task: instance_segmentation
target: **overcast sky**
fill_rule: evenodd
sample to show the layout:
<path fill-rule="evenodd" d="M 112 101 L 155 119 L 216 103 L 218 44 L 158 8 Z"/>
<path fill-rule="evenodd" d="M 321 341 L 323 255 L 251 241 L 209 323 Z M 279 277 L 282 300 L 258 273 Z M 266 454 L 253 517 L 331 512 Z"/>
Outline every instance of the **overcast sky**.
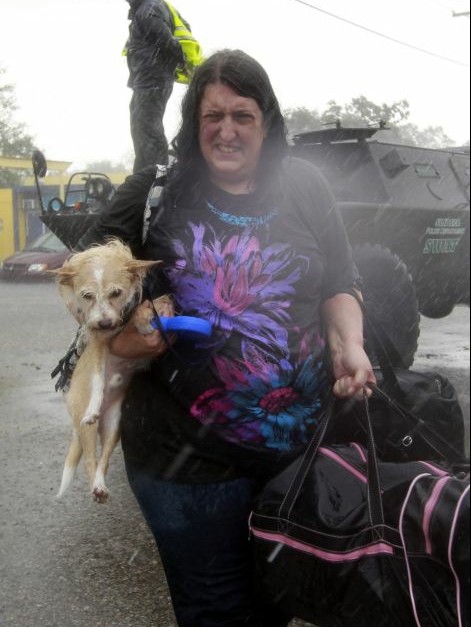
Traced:
<path fill-rule="evenodd" d="M 240 48 L 256 57 L 267 69 L 283 108 L 302 106 L 321 110 L 331 99 L 342 105 L 360 94 L 379 104 L 407 99 L 411 107 L 410 121 L 421 127 L 441 126 L 457 145 L 470 139 L 469 31 L 470 17 L 453 17 L 452 12 L 468 11 L 470 0 L 225 0 L 174 0 L 175 5 L 190 23 L 206 54 L 224 47 Z M 7 71 L 7 81 L 15 85 L 18 108 L 16 120 L 24 123 L 48 158 L 72 161 L 74 165 L 104 159 L 119 162 L 131 153 L 128 106 L 131 93 L 126 84 L 128 74 L 125 60 L 121 53 L 127 34 L 127 2 L 123 0 L 1 0 L 0 39 L 0 63 Z M 172 137 L 178 125 L 180 102 L 184 87 L 176 85 L 164 119 L 168 136 Z"/>

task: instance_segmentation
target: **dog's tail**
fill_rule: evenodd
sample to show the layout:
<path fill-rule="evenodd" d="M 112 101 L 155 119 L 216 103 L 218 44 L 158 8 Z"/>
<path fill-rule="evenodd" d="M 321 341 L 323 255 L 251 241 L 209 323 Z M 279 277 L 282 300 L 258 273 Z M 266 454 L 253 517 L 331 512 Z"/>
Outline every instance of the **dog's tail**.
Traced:
<path fill-rule="evenodd" d="M 69 448 L 64 465 L 60 487 L 57 496 L 59 500 L 70 486 L 74 478 L 76 470 L 81 458 L 83 449 L 79 438 L 75 430 Z"/>

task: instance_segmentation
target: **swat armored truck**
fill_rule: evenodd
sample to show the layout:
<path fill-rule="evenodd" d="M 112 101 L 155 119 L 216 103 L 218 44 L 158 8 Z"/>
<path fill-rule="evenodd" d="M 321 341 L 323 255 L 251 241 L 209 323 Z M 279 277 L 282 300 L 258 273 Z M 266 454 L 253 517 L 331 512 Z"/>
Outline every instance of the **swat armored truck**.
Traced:
<path fill-rule="evenodd" d="M 354 252 L 354 257 L 363 280 L 363 291 L 368 309 L 389 335 L 407 366 L 412 363 L 419 334 L 419 312 L 427 317 L 438 318 L 448 315 L 458 303 L 469 304 L 470 292 L 469 235 L 470 169 L 469 148 L 430 149 L 387 143 L 371 139 L 381 128 L 337 128 L 299 134 L 294 137 L 293 154 L 313 162 L 329 181 L 341 211 Z"/>

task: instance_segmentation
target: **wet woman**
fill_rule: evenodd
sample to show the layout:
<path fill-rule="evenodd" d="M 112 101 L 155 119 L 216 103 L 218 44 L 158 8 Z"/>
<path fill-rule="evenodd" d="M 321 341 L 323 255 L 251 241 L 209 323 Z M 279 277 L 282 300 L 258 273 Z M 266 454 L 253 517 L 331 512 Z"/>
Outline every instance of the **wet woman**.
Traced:
<path fill-rule="evenodd" d="M 182 124 L 175 141 L 176 158 L 157 206 L 152 209 L 145 248 L 147 257 L 162 260 L 146 285 L 148 298 L 171 292 L 178 313 L 203 318 L 213 325 L 211 338 L 168 337 L 158 331 L 143 338 L 129 325 L 113 342 L 113 353 L 128 357 L 153 357 L 152 368 L 134 379 L 125 404 L 123 419 L 123 446 L 129 482 L 159 548 L 179 627 L 284 627 L 291 621 L 275 607 L 261 607 L 252 591 L 248 520 L 254 496 L 262 481 L 302 450 L 319 421 L 327 397 L 332 393 L 341 398 L 361 396 L 366 383 L 376 380 L 363 346 L 361 310 L 352 292 L 357 288 L 357 277 L 345 231 L 331 191 L 320 173 L 309 163 L 289 156 L 284 120 L 267 73 L 257 61 L 241 51 L 223 50 L 212 55 L 198 68 L 182 103 Z"/>

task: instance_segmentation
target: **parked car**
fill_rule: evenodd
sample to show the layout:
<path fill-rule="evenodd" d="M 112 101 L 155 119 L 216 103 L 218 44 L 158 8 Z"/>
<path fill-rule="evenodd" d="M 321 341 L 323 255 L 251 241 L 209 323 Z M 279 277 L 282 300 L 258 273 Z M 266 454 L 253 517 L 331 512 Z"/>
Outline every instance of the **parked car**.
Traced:
<path fill-rule="evenodd" d="M 52 280 L 54 276 L 47 272 L 61 267 L 64 262 L 70 254 L 69 250 L 60 240 L 56 235 L 49 231 L 40 236 L 24 249 L 14 254 L 3 261 L 0 268 L 0 279 L 5 280 Z"/>

